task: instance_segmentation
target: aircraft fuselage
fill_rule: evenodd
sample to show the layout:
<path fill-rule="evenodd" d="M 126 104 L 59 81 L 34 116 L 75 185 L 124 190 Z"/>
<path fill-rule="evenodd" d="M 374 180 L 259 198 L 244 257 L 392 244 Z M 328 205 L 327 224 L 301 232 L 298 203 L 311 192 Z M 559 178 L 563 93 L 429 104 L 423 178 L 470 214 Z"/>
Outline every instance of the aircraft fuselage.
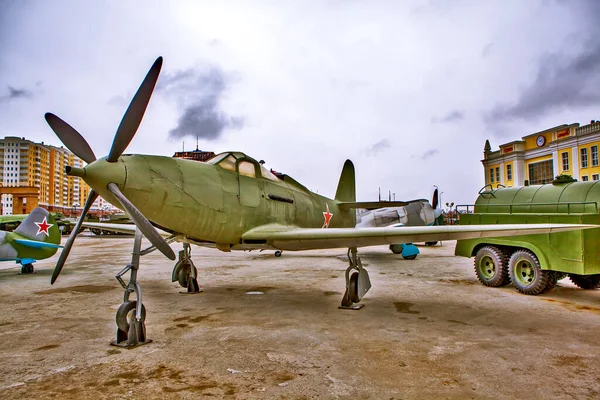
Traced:
<path fill-rule="evenodd" d="M 239 244 L 242 235 L 252 228 L 270 223 L 307 228 L 323 228 L 327 209 L 332 215 L 328 227 L 354 227 L 354 210 L 339 210 L 337 201 L 315 194 L 298 184 L 262 178 L 259 164 L 249 157 L 244 158 L 256 166 L 256 177 L 244 176 L 237 171 L 230 171 L 212 164 L 161 156 L 139 155 L 123 155 L 116 163 L 109 163 L 101 159 L 87 166 L 83 175 L 84 180 L 105 199 L 119 207 L 119 203 L 105 187 L 110 182 L 116 183 L 127 198 L 152 222 L 164 229 L 182 234 L 193 240 L 210 242 L 225 246 Z"/>

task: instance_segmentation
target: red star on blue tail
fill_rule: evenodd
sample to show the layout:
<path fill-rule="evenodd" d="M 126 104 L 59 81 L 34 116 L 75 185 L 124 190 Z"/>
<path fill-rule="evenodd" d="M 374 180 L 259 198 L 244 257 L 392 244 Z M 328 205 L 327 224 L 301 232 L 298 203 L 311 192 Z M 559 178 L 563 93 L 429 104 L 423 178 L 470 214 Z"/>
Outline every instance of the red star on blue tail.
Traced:
<path fill-rule="evenodd" d="M 326 210 L 323 214 L 325 220 L 323 225 L 322 228 L 328 228 L 330 222 L 332 217 L 333 217 L 333 213 L 330 212 L 328 204 L 326 204 Z"/>
<path fill-rule="evenodd" d="M 38 234 L 43 233 L 47 236 L 49 236 L 49 228 L 53 226 L 55 224 L 48 224 L 47 219 L 45 216 L 43 220 L 41 223 L 37 222 L 34 223 L 38 226 L 38 231 L 36 235 L 40 235 Z"/>

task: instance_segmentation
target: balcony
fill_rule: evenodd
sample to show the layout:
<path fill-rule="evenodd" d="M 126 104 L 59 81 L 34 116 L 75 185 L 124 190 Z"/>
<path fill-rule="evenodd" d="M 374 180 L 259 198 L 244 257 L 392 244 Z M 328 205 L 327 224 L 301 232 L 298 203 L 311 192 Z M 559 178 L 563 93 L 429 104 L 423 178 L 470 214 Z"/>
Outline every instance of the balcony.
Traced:
<path fill-rule="evenodd" d="M 576 134 L 579 136 L 594 133 L 600 132 L 600 122 L 595 122 L 595 123 L 579 127 L 576 130 Z"/>

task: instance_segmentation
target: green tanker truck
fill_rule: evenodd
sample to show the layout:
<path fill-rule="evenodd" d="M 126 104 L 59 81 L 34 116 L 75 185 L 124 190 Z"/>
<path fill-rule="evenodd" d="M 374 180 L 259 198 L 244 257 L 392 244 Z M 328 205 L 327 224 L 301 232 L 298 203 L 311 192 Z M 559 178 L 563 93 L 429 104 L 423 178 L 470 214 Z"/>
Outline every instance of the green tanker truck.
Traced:
<path fill-rule="evenodd" d="M 458 256 L 475 257 L 475 271 L 478 279 L 484 286 L 497 287 L 512 283 L 519 292 L 531 295 L 543 294 L 555 287 L 557 281 L 568 276 L 575 285 L 584 289 L 595 289 L 600 287 L 600 228 L 577 231 L 534 235 L 515 236 L 506 238 L 482 238 L 457 241 L 455 252 Z M 551 184 L 508 188 L 493 188 L 489 185 L 481 190 L 475 204 L 457 206 L 460 225 L 531 223 L 563 223 L 600 224 L 600 181 L 590 182 L 580 182 L 562 177 Z"/>

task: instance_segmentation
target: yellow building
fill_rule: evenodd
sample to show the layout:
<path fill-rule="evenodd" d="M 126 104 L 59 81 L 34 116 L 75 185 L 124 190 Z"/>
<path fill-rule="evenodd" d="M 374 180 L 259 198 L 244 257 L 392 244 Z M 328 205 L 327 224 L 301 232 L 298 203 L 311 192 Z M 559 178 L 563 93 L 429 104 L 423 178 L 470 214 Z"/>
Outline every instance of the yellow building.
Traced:
<path fill-rule="evenodd" d="M 502 185 L 508 187 L 550 183 L 558 175 L 567 174 L 578 180 L 584 181 L 600 179 L 600 170 L 598 150 L 600 145 L 600 121 L 593 121 L 588 125 L 580 126 L 579 124 L 561 125 L 525 136 L 518 140 L 500 145 L 498 150 L 492 152 L 489 141 L 485 142 L 483 163 L 486 184 L 495 187 Z"/>

